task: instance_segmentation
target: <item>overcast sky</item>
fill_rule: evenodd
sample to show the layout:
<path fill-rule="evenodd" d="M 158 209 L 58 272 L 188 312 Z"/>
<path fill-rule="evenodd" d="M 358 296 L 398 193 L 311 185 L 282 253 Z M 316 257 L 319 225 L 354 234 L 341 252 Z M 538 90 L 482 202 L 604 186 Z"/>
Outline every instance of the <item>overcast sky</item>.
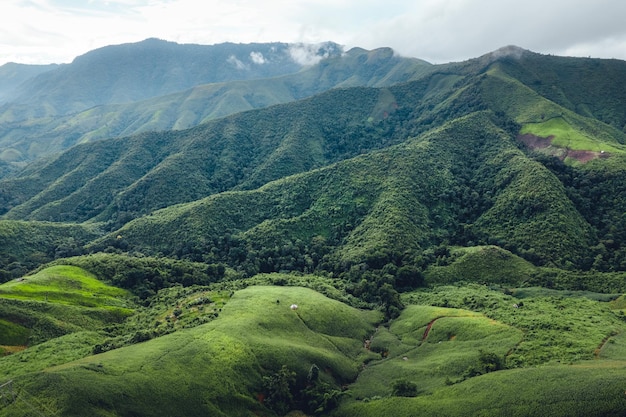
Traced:
<path fill-rule="evenodd" d="M 421 58 L 433 63 L 457 61 L 478 56 L 506 45 L 515 45 L 537 52 L 548 54 L 626 59 L 626 0 L 304 0 L 0 0 L 0 65 L 9 62 L 34 64 L 71 62 L 75 57 L 102 46 L 140 41 L 152 37 L 183 43 L 213 44 L 224 42 L 295 42 L 316 43 L 324 41 L 333 41 L 348 47 L 358 46 L 369 49 L 385 46 L 392 47 L 401 55 Z"/>

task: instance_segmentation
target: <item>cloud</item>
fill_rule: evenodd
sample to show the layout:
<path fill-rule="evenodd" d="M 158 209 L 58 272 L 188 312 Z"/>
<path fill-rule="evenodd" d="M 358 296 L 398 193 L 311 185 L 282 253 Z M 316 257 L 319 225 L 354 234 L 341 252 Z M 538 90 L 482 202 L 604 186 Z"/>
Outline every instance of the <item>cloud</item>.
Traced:
<path fill-rule="evenodd" d="M 251 52 L 250 54 L 250 58 L 254 64 L 261 65 L 266 63 L 267 62 L 265 58 L 261 52 Z"/>
<path fill-rule="evenodd" d="M 544 53 L 564 54 L 579 50 L 577 45 L 599 46 L 598 51 L 603 50 L 602 44 L 613 38 L 613 44 L 620 45 L 626 38 L 626 27 L 623 23 L 623 18 L 626 14 L 626 2 L 615 0 L 602 0 L 591 2 L 582 0 L 562 1 L 526 0 L 525 2 L 496 0 L 415 0 L 411 9 L 404 13 L 378 20 L 366 30 L 355 32 L 349 42 L 369 48 L 376 44 L 388 44 L 404 55 L 414 56 L 438 63 L 465 59 L 478 56 L 506 45 L 514 45 Z M 619 54 L 626 59 L 626 48 Z"/>
<path fill-rule="evenodd" d="M 248 66 L 246 65 L 240 60 L 233 55 L 230 55 L 227 61 L 229 63 L 239 70 L 244 70 L 248 69 Z"/>
<path fill-rule="evenodd" d="M 291 58 L 297 63 L 304 66 L 308 66 L 316 64 L 323 59 L 328 57 L 333 51 L 334 47 L 325 43 L 314 44 L 294 43 L 289 46 L 288 51 Z"/>

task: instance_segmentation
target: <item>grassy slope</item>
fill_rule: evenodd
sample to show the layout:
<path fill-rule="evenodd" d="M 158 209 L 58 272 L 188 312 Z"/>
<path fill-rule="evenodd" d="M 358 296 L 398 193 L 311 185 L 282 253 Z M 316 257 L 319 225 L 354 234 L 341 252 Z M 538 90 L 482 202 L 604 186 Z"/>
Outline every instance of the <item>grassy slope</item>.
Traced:
<path fill-rule="evenodd" d="M 103 337 L 96 332 L 106 326 L 118 323 L 130 315 L 133 307 L 127 291 L 103 284 L 85 270 L 72 266 L 54 266 L 42 270 L 36 274 L 0 284 L 0 344 L 7 352 L 20 351 L 2 360 L 0 366 L 6 375 L 13 376 L 33 369 L 38 370 L 51 364 L 56 364 L 81 357 L 90 352 L 95 340 L 101 341 Z M 26 347 L 30 347 L 25 351 L 19 352 Z"/>
<path fill-rule="evenodd" d="M 487 76 L 483 81 L 483 94 L 493 111 L 501 111 L 521 125 L 520 134 L 530 134 L 544 138 L 553 137 L 551 152 L 558 155 L 561 149 L 582 150 L 598 152 L 622 153 L 626 150 L 623 145 L 626 140 L 624 132 L 613 126 L 604 123 L 588 114 L 580 114 L 569 108 L 559 105 L 559 101 L 552 101 L 522 82 L 525 78 L 519 79 L 515 78 L 506 72 L 513 72 L 505 64 L 496 64 L 489 69 Z M 571 92 L 575 94 L 576 90 L 570 86 Z"/>
<path fill-rule="evenodd" d="M 265 415 L 257 400 L 261 378 L 286 363 L 303 380 L 312 362 L 324 369 L 323 378 L 338 384 L 354 381 L 336 415 L 414 415 L 417 409 L 428 415 L 557 415 L 597 415 L 620 415 L 625 406 L 615 387 L 624 382 L 624 326 L 617 313 L 626 305 L 621 298 L 606 304 L 607 295 L 527 288 L 503 290 L 473 284 L 465 286 L 438 287 L 403 295 L 408 307 L 390 325 L 373 330 L 378 313 L 359 311 L 307 289 L 294 287 L 249 287 L 234 293 L 212 322 L 96 356 L 88 356 L 94 344 L 103 341 L 97 333 L 77 331 L 1 359 L 0 368 L 6 376 L 15 379 L 17 391 L 42 411 L 71 416 L 89 411 L 90 415 L 171 415 L 175 410 L 190 415 Z M 458 275 L 482 269 L 497 269 L 499 264 L 484 263 L 484 252 L 496 250 L 512 262 L 515 258 L 498 248 L 462 249 L 451 265 Z M 191 290 L 164 292 L 160 304 L 184 307 L 180 320 L 216 311 L 194 311 L 197 296 L 208 296 Z M 480 351 L 496 354 L 509 369 L 475 377 L 468 376 L 468 370 L 476 368 Z M 392 384 L 400 379 L 417 383 L 417 398 L 389 398 Z M 12 416 L 28 415 L 33 410 L 20 401 L 2 411 Z M 71 266 L 69 274 L 61 274 L 64 265 L 42 274 L 38 281 L 48 281 L 56 275 L 74 276 L 78 270 Z M 518 259 L 508 272 L 527 271 L 530 265 Z M 370 337 L 370 353 L 361 349 L 364 338 Z M 486 274 L 481 279 L 500 282 L 501 276 Z M 157 321 L 171 310 L 157 311 Z M 300 306 L 295 311 L 288 308 L 292 302 Z M 359 371 L 362 360 L 368 365 Z M 285 276 L 286 282 L 298 278 Z M 56 284 L 52 287 L 77 287 Z"/>
<path fill-rule="evenodd" d="M 474 416 L 518 415 L 523 416 L 587 416 L 622 415 L 626 407 L 622 386 L 625 382 L 624 325 L 611 309 L 620 306 L 592 300 L 581 294 L 536 291 L 528 298 L 519 298 L 476 285 L 461 287 L 444 287 L 428 291 L 409 294 L 404 298 L 410 304 L 388 329 L 381 329 L 373 336 L 372 347 L 390 352 L 387 358 L 369 363 L 355 384 L 350 387 L 351 401 L 344 403 L 337 414 L 343 416 L 410 416 L 419 411 L 419 415 Z M 466 379 L 466 369 L 475 365 L 479 350 L 495 353 L 511 368 Z M 418 395 L 414 398 L 387 397 L 391 394 L 390 385 L 399 378 L 417 383 Z M 428 324 L 433 323 L 427 338 L 423 338 Z M 528 367 L 524 364 L 546 364 Z M 447 305 L 455 308 L 436 306 Z"/>
<path fill-rule="evenodd" d="M 311 290 L 291 287 L 251 287 L 237 292 L 223 308 L 218 319 L 210 323 L 129 347 L 112 351 L 49 369 L 44 372 L 16 379 L 16 384 L 38 398 L 39 403 L 47 404 L 48 409 L 61 415 L 138 415 L 168 416 L 179 413 L 189 416 L 212 415 L 270 415 L 257 401 L 256 396 L 261 388 L 261 376 L 275 372 L 284 364 L 297 373 L 300 379 L 305 377 L 311 364 L 315 363 L 324 371 L 322 378 L 339 384 L 353 380 L 358 372 L 358 356 L 363 353 L 362 343 L 379 317 L 375 312 L 360 311 L 326 298 Z M 0 410 L 0 415 L 28 415 L 29 410 L 21 403 Z M 292 303 L 298 304 L 298 310 L 289 309 Z"/>
<path fill-rule="evenodd" d="M 455 248 L 450 255 L 451 260 L 446 260 L 446 265 L 433 265 L 425 271 L 426 281 L 430 285 L 450 284 L 461 280 L 471 282 L 501 284 L 506 284 L 518 286 L 528 280 L 536 271 L 536 267 L 529 262 L 497 246 L 478 246 L 474 247 Z"/>
<path fill-rule="evenodd" d="M 496 372 L 471 379 L 463 383 L 441 389 L 429 396 L 413 398 L 388 398 L 366 403 L 359 403 L 344 407 L 335 415 L 340 416 L 413 416 L 417 412 L 422 416 L 503 416 L 536 417 L 559 416 L 567 417 L 578 416 L 622 416 L 626 407 L 622 386 L 626 381 L 624 374 L 624 361 L 619 362 L 584 363 L 567 367 L 563 366 L 552 366 Z"/>
<path fill-rule="evenodd" d="M 129 295 L 125 290 L 103 284 L 93 276 L 80 268 L 71 266 L 54 266 L 42 270 L 36 274 L 11 281 L 0 285 L 0 297 L 22 300 L 39 301 L 48 301 L 54 303 L 76 305 L 90 307 L 123 307 L 126 303 L 122 300 Z"/>

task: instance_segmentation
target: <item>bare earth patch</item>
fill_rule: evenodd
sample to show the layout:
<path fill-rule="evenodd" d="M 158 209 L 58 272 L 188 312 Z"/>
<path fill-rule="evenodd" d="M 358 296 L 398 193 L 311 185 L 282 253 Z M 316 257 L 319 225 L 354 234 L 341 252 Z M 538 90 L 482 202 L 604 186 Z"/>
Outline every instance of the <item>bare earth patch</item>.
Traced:
<path fill-rule="evenodd" d="M 4 355 L 7 355 L 15 353 L 22 351 L 26 349 L 26 346 L 10 346 L 2 345 L 0 348 L 1 351 L 4 351 Z"/>
<path fill-rule="evenodd" d="M 550 155 L 556 156 L 562 161 L 568 158 L 570 158 L 582 163 L 585 163 L 597 158 L 607 158 L 611 155 L 606 152 L 602 152 L 582 150 L 574 150 L 553 146 L 552 143 L 554 136 L 542 137 L 530 134 L 526 134 L 522 135 L 518 135 L 517 139 L 526 145 L 530 150 L 537 150 L 546 149 Z"/>

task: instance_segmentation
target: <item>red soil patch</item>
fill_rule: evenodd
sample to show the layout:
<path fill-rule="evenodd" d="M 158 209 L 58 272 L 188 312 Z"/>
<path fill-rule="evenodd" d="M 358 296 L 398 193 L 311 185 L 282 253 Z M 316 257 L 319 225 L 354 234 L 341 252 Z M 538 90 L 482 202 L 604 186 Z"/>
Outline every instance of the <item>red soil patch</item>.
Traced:
<path fill-rule="evenodd" d="M 553 147 L 552 142 L 555 136 L 541 137 L 530 134 L 525 134 L 523 135 L 518 135 L 517 139 L 526 145 L 530 150 L 544 149 L 552 147 L 554 150 L 550 154 L 557 157 L 562 161 L 568 158 L 574 159 L 581 163 L 585 163 L 597 158 L 607 158 L 611 155 L 605 152 L 601 152 L 582 150 L 572 150 L 567 148 Z"/>
<path fill-rule="evenodd" d="M 550 136 L 546 138 L 537 136 L 530 134 L 526 134 L 522 135 L 518 135 L 517 139 L 525 144 L 528 148 L 533 150 L 538 149 L 543 149 L 551 146 L 552 141 L 554 138 L 554 136 Z"/>

